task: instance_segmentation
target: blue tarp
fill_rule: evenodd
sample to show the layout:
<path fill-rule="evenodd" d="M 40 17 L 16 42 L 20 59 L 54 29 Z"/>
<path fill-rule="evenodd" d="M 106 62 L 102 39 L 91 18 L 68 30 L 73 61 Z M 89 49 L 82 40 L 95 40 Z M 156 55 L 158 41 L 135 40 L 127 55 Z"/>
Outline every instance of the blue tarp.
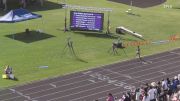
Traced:
<path fill-rule="evenodd" d="M 12 23 L 24 21 L 32 19 L 41 18 L 42 16 L 41 15 L 30 12 L 28 10 L 20 8 L 21 9 L 18 9 L 12 10 L 5 15 L 1 17 L 0 18 L 0 22 L 3 23 Z"/>

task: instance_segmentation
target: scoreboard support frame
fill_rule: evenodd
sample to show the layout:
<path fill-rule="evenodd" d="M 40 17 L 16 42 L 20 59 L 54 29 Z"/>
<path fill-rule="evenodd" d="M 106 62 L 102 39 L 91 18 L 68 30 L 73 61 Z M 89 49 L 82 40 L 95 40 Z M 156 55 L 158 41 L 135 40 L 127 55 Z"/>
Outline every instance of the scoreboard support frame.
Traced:
<path fill-rule="evenodd" d="M 110 8 L 103 8 L 89 7 L 82 6 L 72 5 L 68 5 L 66 4 L 62 7 L 65 9 L 64 24 L 64 32 L 68 31 L 67 22 L 67 15 L 68 9 L 73 10 L 79 10 L 83 11 L 81 10 L 88 11 L 92 11 L 95 12 L 93 11 L 100 12 L 107 12 L 108 13 L 107 16 L 107 23 L 106 34 L 110 34 L 110 12 L 112 12 L 112 9 Z"/>

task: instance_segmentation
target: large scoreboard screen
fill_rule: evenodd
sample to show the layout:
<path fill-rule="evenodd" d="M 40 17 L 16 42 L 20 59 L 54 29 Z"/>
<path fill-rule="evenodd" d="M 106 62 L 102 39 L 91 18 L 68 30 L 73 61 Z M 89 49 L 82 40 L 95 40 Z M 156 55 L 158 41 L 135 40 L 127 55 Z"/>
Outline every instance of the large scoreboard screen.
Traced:
<path fill-rule="evenodd" d="M 89 31 L 102 31 L 103 29 L 104 14 L 102 13 L 86 12 L 75 11 L 71 11 L 70 14 L 70 29 L 73 30 Z"/>

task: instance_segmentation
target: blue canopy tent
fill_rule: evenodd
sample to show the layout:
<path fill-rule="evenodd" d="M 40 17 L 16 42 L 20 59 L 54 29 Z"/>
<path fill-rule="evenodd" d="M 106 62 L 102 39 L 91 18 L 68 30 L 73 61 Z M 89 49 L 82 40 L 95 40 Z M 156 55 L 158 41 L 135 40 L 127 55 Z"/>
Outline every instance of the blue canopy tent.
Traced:
<path fill-rule="evenodd" d="M 28 10 L 20 8 L 21 9 L 18 9 L 12 10 L 5 15 L 1 17 L 0 18 L 0 23 L 12 23 L 24 21 L 34 19 L 41 18 L 42 16 L 41 15 L 30 12 Z"/>
<path fill-rule="evenodd" d="M 25 9 L 20 8 L 20 9 L 11 10 L 11 11 L 4 15 L 5 16 L 0 17 L 0 23 L 13 23 L 25 21 L 33 19 L 41 18 L 42 16 L 38 14 L 33 13 Z M 29 31 L 29 29 L 26 29 L 26 31 Z M 13 37 L 14 39 L 14 36 Z"/>

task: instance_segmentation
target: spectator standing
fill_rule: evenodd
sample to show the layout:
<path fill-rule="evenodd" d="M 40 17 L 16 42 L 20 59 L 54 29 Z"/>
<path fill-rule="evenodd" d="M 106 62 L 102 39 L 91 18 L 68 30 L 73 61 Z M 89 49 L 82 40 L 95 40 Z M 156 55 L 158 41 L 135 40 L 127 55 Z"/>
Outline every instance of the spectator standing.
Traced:
<path fill-rule="evenodd" d="M 140 91 L 138 87 L 135 92 L 136 98 L 135 96 L 135 101 L 140 101 Z"/>
<path fill-rule="evenodd" d="M 150 101 L 156 101 L 157 93 L 157 89 L 154 87 L 150 86 L 150 90 L 148 92 L 148 96 L 149 94 Z"/>
<path fill-rule="evenodd" d="M 179 85 L 179 81 L 177 77 L 178 76 L 175 76 L 172 83 L 172 87 L 173 93 L 177 92 L 177 85 Z"/>
<path fill-rule="evenodd" d="M 150 98 L 148 94 L 147 93 L 146 91 L 143 97 L 142 101 L 150 101 Z"/>
<path fill-rule="evenodd" d="M 113 95 L 110 93 L 109 93 L 107 98 L 106 101 L 115 101 Z"/>

